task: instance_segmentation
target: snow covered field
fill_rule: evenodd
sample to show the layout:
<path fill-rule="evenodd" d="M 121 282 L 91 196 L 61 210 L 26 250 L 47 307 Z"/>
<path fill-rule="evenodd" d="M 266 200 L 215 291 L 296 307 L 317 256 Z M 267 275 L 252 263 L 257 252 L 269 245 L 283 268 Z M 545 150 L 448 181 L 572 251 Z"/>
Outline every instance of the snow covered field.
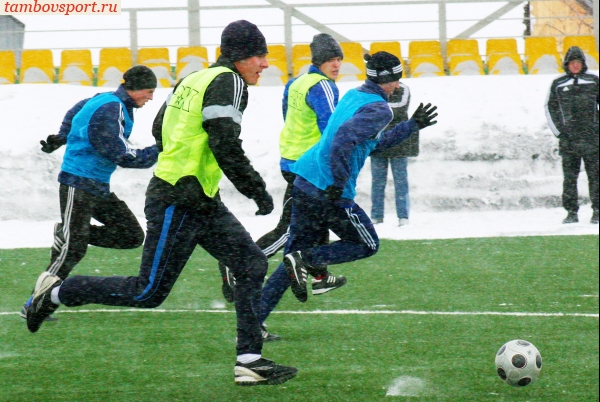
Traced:
<path fill-rule="evenodd" d="M 420 239 L 501 236 L 598 234 L 598 225 L 588 224 L 591 214 L 585 173 L 581 173 L 579 185 L 582 206 L 579 224 L 561 225 L 565 213 L 560 206 L 562 177 L 556 139 L 547 126 L 543 106 L 553 75 L 481 76 L 404 79 L 412 92 L 411 114 L 421 102 L 431 102 L 439 107 L 438 124 L 421 132 L 421 154 L 409 162 L 411 205 L 410 225 L 400 228 L 396 226 L 393 201 L 393 186 L 390 175 L 387 191 L 385 223 L 376 227 L 381 238 Z M 39 140 L 57 132 L 65 112 L 78 101 L 103 90 L 96 88 L 52 84 L 48 85 L 19 84 L 0 87 L 0 234 L 0 248 L 31 247 L 49 247 L 51 242 L 52 223 L 59 220 L 57 177 L 63 153 L 62 149 L 48 156 L 40 151 Z M 277 204 L 281 201 L 285 183 L 279 172 L 278 138 L 283 122 L 281 115 L 282 87 L 251 87 L 249 106 L 244 114 L 243 131 L 244 148 L 255 167 L 262 175 Z M 255 218 L 256 206 L 235 191 L 226 178 L 222 184 L 222 199 L 256 238 L 275 225 L 281 208 L 277 205 L 273 215 Z M 118 169 L 113 176 L 111 189 L 131 207 L 143 224 L 144 191 L 153 170 Z M 139 148 L 154 143 L 150 131 L 152 121 L 169 90 L 158 89 L 154 100 L 136 112 L 131 142 Z M 357 201 L 366 211 L 370 211 L 370 170 L 368 161 L 359 178 Z M 361 83 L 344 82 L 338 84 L 342 94 Z"/>

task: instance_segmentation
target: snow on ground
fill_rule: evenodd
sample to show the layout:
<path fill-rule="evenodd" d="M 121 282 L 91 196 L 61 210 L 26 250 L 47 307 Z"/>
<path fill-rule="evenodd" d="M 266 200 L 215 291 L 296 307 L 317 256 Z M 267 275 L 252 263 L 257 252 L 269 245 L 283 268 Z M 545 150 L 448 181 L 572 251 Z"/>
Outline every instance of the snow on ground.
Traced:
<path fill-rule="evenodd" d="M 394 214 L 393 187 L 390 172 L 387 191 L 385 223 L 375 226 L 381 238 L 416 239 L 509 236 L 598 234 L 598 225 L 589 224 L 591 214 L 585 172 L 580 175 L 579 188 L 582 205 L 579 224 L 561 225 L 565 213 L 560 206 L 562 178 L 556 140 L 547 125 L 543 106 L 553 75 L 520 76 L 481 76 L 424 78 L 403 80 L 411 89 L 412 99 L 409 115 L 422 102 L 431 102 L 439 107 L 438 124 L 422 131 L 420 156 L 409 160 L 411 208 L 410 226 L 399 228 Z M 59 219 L 57 178 L 64 150 L 48 155 L 39 150 L 39 140 L 57 132 L 65 112 L 78 101 L 103 90 L 98 88 L 63 85 L 20 84 L 0 86 L 0 181 L 3 185 L 0 195 L 0 248 L 33 247 L 50 247 L 53 223 Z M 281 115 L 282 87 L 251 87 L 249 105 L 244 115 L 242 136 L 244 149 L 255 167 L 262 175 L 277 204 L 281 200 L 285 185 L 279 170 L 278 138 L 283 122 Z M 256 239 L 275 225 L 281 210 L 279 204 L 271 216 L 255 217 L 255 204 L 238 194 L 225 178 L 222 183 L 222 199 Z M 142 223 L 145 188 L 153 170 L 119 169 L 113 174 L 112 189 L 122 199 L 126 201 Z M 130 140 L 136 148 L 153 144 L 150 132 L 151 122 L 169 90 L 157 89 L 154 100 L 135 113 L 135 126 Z M 370 213 L 370 169 L 368 161 L 359 177 L 357 202 Z M 361 83 L 344 82 L 338 84 L 342 94 Z"/>

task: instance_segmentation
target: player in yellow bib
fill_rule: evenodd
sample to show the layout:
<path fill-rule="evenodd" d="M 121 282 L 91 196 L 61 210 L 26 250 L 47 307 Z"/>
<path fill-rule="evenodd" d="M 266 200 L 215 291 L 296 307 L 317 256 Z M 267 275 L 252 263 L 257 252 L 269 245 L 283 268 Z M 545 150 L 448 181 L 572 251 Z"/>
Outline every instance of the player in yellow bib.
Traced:
<path fill-rule="evenodd" d="M 74 276 L 61 283 L 60 277 L 51 275 L 38 279 L 33 302 L 37 307 L 32 319 L 38 324 L 61 304 L 71 307 L 93 303 L 107 305 L 146 308 L 156 308 L 166 299 L 189 258 L 197 245 L 231 268 L 237 280 L 235 291 L 237 322 L 237 359 L 234 369 L 234 380 L 237 385 L 280 384 L 296 376 L 297 369 L 276 364 L 262 357 L 263 340 L 259 320 L 262 287 L 267 270 L 267 258 L 242 225 L 219 199 L 219 181 L 224 174 L 241 193 L 255 201 L 259 208 L 257 214 L 269 214 L 273 209 L 273 203 L 262 178 L 253 168 L 243 151 L 240 139 L 241 119 L 248 102 L 247 85 L 256 84 L 261 72 L 269 66 L 266 57 L 268 50 L 264 36 L 254 24 L 241 20 L 229 24 L 221 35 L 221 57 L 210 68 L 192 73 L 181 81 L 159 114 L 162 128 L 157 144 L 161 150 L 154 176 L 151 180 L 146 193 L 147 232 L 139 275 L 127 277 L 94 277 Z"/>
<path fill-rule="evenodd" d="M 257 242 L 265 254 L 269 258 L 283 248 L 289 236 L 289 225 L 291 218 L 291 199 L 294 179 L 296 175 L 288 168 L 319 140 L 338 102 L 339 92 L 335 82 L 339 74 L 343 58 L 343 53 L 338 43 L 328 34 L 322 34 L 315 35 L 310 45 L 311 53 L 311 64 L 307 72 L 292 80 L 286 85 L 282 102 L 283 116 L 285 123 L 280 135 L 280 167 L 282 175 L 288 184 L 284 195 L 282 215 L 276 228 L 261 237 Z"/>
<path fill-rule="evenodd" d="M 283 212 L 276 227 L 261 237 L 256 243 L 268 258 L 274 255 L 285 246 L 289 236 L 289 225 L 292 213 L 291 202 L 293 183 L 296 177 L 289 167 L 319 140 L 339 100 L 339 92 L 335 82 L 339 74 L 343 58 L 343 53 L 338 43 L 328 34 L 317 34 L 310 45 L 312 62 L 307 72 L 289 81 L 285 88 L 282 103 L 283 116 L 285 123 L 280 135 L 280 168 L 287 185 L 283 201 Z M 233 302 L 233 278 L 227 267 L 220 263 L 220 269 L 224 280 L 223 293 L 227 301 Z M 277 335 L 271 334 L 266 330 L 263 319 L 262 335 L 266 342 L 280 339 Z M 324 236 L 322 242 L 328 242 L 328 236 Z"/>

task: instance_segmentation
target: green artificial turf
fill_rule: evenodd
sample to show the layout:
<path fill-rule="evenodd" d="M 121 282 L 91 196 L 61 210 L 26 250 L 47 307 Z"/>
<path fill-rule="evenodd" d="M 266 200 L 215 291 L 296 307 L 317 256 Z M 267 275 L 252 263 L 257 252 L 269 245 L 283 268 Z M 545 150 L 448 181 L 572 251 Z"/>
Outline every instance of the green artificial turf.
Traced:
<path fill-rule="evenodd" d="M 280 386 L 238 387 L 233 384 L 233 367 L 235 360 L 235 317 L 232 306 L 223 301 L 216 262 L 202 250 L 196 250 L 166 302 L 157 310 L 132 311 L 106 306 L 60 307 L 55 314 L 59 321 L 45 323 L 37 334 L 30 334 L 17 313 L 49 259 L 49 249 L 0 250 L 0 401 L 460 401 L 598 401 L 598 236 L 541 237 L 403 241 L 382 241 L 379 253 L 368 259 L 330 268 L 333 273 L 348 276 L 347 286 L 300 304 L 289 291 L 268 321 L 269 330 L 282 336 L 282 341 L 265 344 L 263 356 L 299 368 L 299 376 Z M 498 347 L 512 339 L 528 339 L 540 349 L 544 363 L 539 381 L 524 388 L 513 388 L 503 383 L 495 373 L 494 358 Z M 133 275 L 138 272 L 141 250 L 107 250 L 92 247 L 72 274 L 111 275 Z M 275 269 L 281 254 L 271 259 L 269 272 Z"/>

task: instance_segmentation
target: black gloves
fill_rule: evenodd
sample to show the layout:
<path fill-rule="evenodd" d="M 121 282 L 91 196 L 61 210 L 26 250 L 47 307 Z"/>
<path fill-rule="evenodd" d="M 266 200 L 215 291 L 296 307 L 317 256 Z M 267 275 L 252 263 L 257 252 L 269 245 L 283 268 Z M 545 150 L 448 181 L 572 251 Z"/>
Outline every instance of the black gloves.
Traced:
<path fill-rule="evenodd" d="M 274 209 L 274 205 L 272 197 L 266 192 L 265 192 L 262 198 L 256 199 L 255 200 L 256 203 L 259 209 L 256 211 L 255 215 L 266 215 L 270 214 L 273 210 Z"/>
<path fill-rule="evenodd" d="M 330 201 L 336 201 L 340 199 L 342 195 L 343 191 L 343 189 L 335 186 L 333 185 L 329 185 L 325 190 L 325 194 L 326 198 Z"/>
<path fill-rule="evenodd" d="M 42 146 L 41 150 L 46 153 L 51 153 L 66 143 L 66 139 L 64 138 L 59 135 L 49 135 L 46 140 L 47 141 L 41 140 L 40 143 Z"/>
<path fill-rule="evenodd" d="M 433 108 L 429 102 L 425 107 L 422 102 L 414 113 L 411 118 L 416 122 L 420 129 L 433 125 L 437 123 L 437 121 L 431 121 L 439 115 L 437 113 L 433 114 L 433 113 L 437 108 L 437 106 L 433 106 Z"/>

